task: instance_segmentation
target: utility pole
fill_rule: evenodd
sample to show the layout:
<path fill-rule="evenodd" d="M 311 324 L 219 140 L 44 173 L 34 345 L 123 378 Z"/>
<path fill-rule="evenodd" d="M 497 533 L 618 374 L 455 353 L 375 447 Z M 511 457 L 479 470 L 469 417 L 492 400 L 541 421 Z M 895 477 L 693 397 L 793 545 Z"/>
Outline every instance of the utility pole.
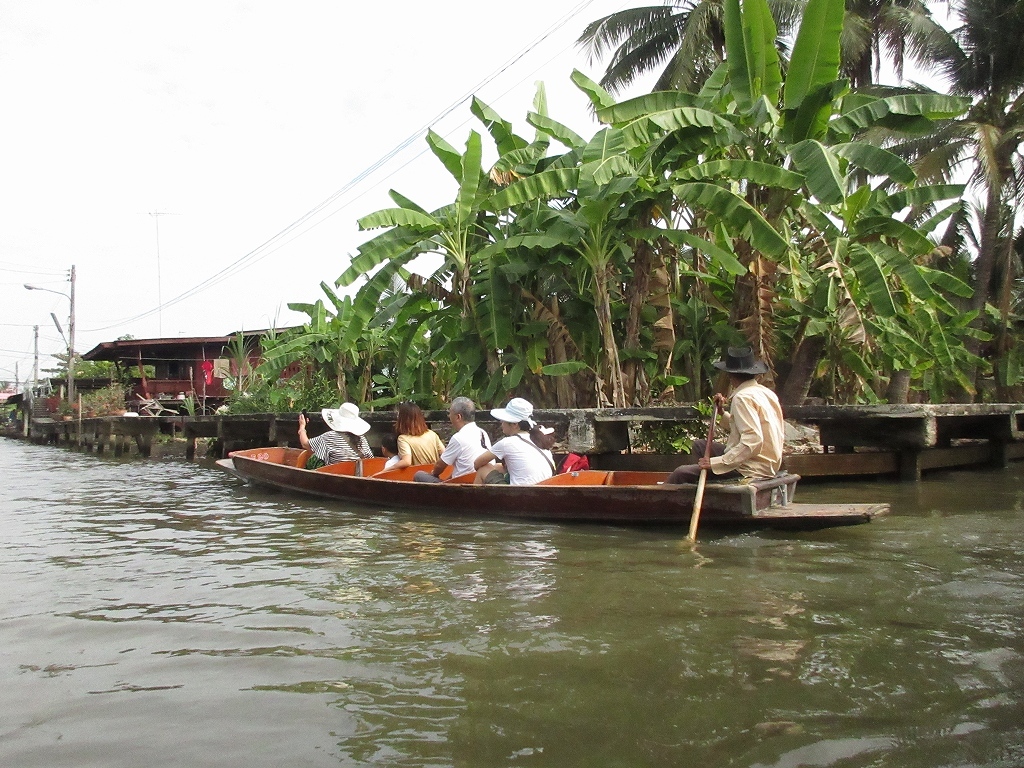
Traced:
<path fill-rule="evenodd" d="M 68 348 L 67 395 L 68 402 L 72 403 L 74 399 L 74 362 L 75 354 L 74 350 L 75 314 L 75 296 L 76 274 L 75 265 L 72 265 L 70 271 L 70 291 L 66 294 L 62 292 L 29 284 L 24 284 L 24 288 L 28 290 L 37 290 L 54 293 L 69 299 L 69 332 L 66 340 Z M 63 338 L 63 331 L 55 314 L 51 312 L 51 316 L 58 331 Z"/>
<path fill-rule="evenodd" d="M 148 214 L 154 218 L 156 233 L 156 252 L 157 274 L 158 302 L 158 328 L 159 336 L 163 338 L 162 325 L 162 298 L 160 246 L 159 217 L 165 215 L 179 215 L 168 212 L 154 211 Z"/>
<path fill-rule="evenodd" d="M 68 371 L 67 379 L 68 389 L 68 402 L 73 404 L 75 395 L 74 386 L 75 380 L 74 371 L 75 363 L 74 365 L 75 354 L 74 350 L 75 336 L 75 301 L 76 269 L 75 265 L 71 265 L 70 274 L 70 307 L 68 341 L 69 348 Z"/>
<path fill-rule="evenodd" d="M 33 372 L 32 387 L 34 388 L 38 385 L 39 369 L 39 353 L 38 349 L 39 333 L 39 325 L 33 325 L 34 341 L 34 357 Z"/>

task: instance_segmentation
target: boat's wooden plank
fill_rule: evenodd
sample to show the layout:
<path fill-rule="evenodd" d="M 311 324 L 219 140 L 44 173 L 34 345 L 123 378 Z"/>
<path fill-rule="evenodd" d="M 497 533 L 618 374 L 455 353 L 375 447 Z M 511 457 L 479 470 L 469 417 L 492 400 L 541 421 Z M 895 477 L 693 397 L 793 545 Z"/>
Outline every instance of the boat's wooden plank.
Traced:
<path fill-rule="evenodd" d="M 858 518 L 869 519 L 889 513 L 889 504 L 837 503 L 824 504 L 804 503 L 791 503 L 784 507 L 772 507 L 757 511 L 751 516 L 760 519 L 832 518 Z"/>

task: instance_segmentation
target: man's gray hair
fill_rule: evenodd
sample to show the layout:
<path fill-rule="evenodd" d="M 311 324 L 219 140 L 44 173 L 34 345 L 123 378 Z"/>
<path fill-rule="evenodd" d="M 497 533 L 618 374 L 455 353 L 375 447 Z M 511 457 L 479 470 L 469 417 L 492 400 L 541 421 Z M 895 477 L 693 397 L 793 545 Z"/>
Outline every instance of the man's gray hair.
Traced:
<path fill-rule="evenodd" d="M 468 422 L 475 422 L 475 403 L 469 398 L 460 396 L 455 398 L 451 403 L 449 410 L 451 413 L 459 415 L 464 420 Z"/>

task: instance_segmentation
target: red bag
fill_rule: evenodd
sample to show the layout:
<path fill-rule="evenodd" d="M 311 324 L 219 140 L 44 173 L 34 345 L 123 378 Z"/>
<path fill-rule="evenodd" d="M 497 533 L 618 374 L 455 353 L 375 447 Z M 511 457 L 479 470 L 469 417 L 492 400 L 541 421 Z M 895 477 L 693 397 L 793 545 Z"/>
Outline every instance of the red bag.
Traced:
<path fill-rule="evenodd" d="M 561 468 L 561 473 L 568 473 L 576 471 L 584 471 L 590 469 L 589 458 L 585 455 L 582 456 L 574 453 L 571 453 L 566 456 Z"/>

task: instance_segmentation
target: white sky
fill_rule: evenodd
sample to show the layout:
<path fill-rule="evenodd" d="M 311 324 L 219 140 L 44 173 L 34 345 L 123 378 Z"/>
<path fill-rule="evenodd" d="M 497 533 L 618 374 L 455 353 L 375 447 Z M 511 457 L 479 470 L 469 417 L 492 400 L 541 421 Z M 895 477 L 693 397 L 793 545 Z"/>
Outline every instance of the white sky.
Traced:
<path fill-rule="evenodd" d="M 301 322 L 305 316 L 287 311 L 286 303 L 320 299 L 319 281 L 333 283 L 367 233 L 357 231 L 356 218 L 391 204 L 385 193 L 392 186 L 429 209 L 451 201 L 455 186 L 420 136 L 394 159 L 233 277 L 193 297 L 140 319 L 132 319 L 193 288 L 256 249 L 311 211 L 427 124 L 462 148 L 470 129 L 485 130 L 468 111 L 468 99 L 444 120 L 435 117 L 473 91 L 525 134 L 537 79 L 546 82 L 550 114 L 586 137 L 596 131 L 584 97 L 568 80 L 574 66 L 598 79 L 601 65 L 590 65 L 573 43 L 588 22 L 632 4 L 627 0 L 544 0 L 353 3 L 324 0 L 229 0 L 156 3 L 137 0 L 0 0 L 0 102 L 4 114 L 0 195 L 0 381 L 32 376 L 32 325 L 39 325 L 40 368 L 54 365 L 48 354 L 66 349 L 48 314 L 54 312 L 67 332 L 68 299 L 56 294 L 23 289 L 24 282 L 67 293 L 67 270 L 76 264 L 76 349 L 81 352 L 126 333 L 141 338 L 206 335 Z M 491 81 L 480 85 L 520 54 L 524 55 Z"/>

